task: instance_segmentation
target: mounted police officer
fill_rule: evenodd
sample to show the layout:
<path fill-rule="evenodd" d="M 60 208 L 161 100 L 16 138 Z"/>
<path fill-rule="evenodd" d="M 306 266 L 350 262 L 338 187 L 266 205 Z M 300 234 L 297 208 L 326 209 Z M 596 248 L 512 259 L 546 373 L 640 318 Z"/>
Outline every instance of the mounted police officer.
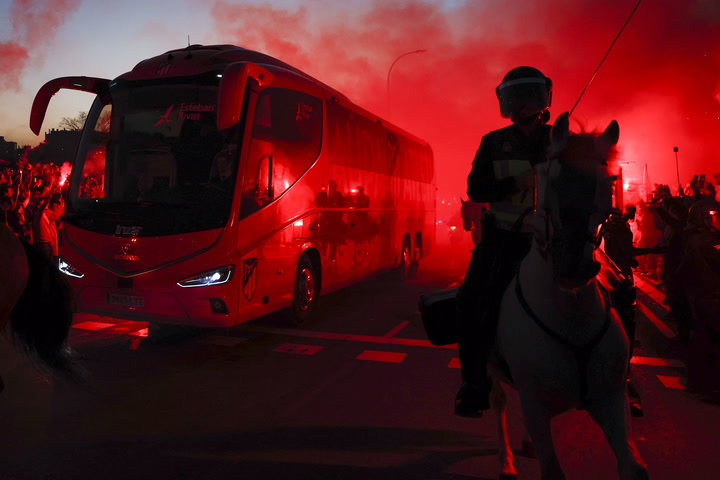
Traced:
<path fill-rule="evenodd" d="M 469 173 L 467 194 L 473 202 L 490 203 L 482 224 L 483 238 L 473 251 L 464 281 L 457 292 L 457 308 L 459 328 L 459 355 L 461 366 L 462 383 L 455 400 L 455 414 L 467 417 L 479 417 L 488 408 L 491 383 L 486 371 L 487 357 L 494 340 L 502 294 L 517 270 L 521 261 L 528 252 L 531 244 L 536 184 L 533 166 L 546 160 L 546 149 L 549 142 L 551 126 L 547 124 L 550 118 L 549 108 L 552 100 L 552 81 L 536 68 L 521 65 L 509 71 L 496 89 L 501 116 L 511 120 L 512 124 L 484 135 Z"/>

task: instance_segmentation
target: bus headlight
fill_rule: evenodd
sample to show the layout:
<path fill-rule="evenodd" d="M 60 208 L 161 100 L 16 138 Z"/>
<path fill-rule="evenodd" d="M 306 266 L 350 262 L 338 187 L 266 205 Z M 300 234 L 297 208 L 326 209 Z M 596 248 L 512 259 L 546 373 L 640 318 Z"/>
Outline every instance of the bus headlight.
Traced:
<path fill-rule="evenodd" d="M 63 273 L 69 276 L 76 278 L 83 278 L 84 274 L 77 270 L 71 265 L 65 261 L 62 257 L 58 257 L 58 269 Z"/>
<path fill-rule="evenodd" d="M 216 285 L 227 283 L 232 277 L 234 265 L 227 265 L 211 270 L 209 270 L 177 282 L 180 287 L 200 287 Z"/>

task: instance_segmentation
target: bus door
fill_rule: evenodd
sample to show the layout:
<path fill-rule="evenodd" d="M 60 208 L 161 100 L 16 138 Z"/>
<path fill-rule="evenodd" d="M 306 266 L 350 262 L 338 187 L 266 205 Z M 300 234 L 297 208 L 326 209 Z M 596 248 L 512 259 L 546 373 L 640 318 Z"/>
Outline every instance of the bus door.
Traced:
<path fill-rule="evenodd" d="M 314 208 L 314 194 L 308 181 L 301 181 L 320 154 L 323 125 L 322 102 L 319 97 L 287 88 L 266 88 L 253 94 L 248 106 L 255 107 L 248 112 L 250 129 L 241 167 L 243 169 L 238 230 L 238 251 L 242 257 L 242 296 L 253 310 L 261 305 L 289 302 L 299 250 L 303 241 L 295 236 L 299 225 Z"/>

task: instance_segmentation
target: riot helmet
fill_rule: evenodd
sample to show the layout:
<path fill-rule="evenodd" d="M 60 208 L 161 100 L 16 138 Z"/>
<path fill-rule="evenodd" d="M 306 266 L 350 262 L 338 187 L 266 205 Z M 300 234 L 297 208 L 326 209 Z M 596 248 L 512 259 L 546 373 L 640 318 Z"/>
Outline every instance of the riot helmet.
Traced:
<path fill-rule="evenodd" d="M 550 119 L 547 110 L 552 104 L 552 81 L 536 68 L 525 66 L 521 66 L 512 69 L 504 76 L 501 84 L 496 87 L 496 94 L 499 101 L 501 116 L 505 118 L 510 118 L 516 121 L 541 116 L 545 123 Z"/>
<path fill-rule="evenodd" d="M 720 204 L 714 200 L 704 199 L 695 202 L 690 208 L 688 212 L 687 228 L 692 229 L 713 230 L 720 231 Z"/>

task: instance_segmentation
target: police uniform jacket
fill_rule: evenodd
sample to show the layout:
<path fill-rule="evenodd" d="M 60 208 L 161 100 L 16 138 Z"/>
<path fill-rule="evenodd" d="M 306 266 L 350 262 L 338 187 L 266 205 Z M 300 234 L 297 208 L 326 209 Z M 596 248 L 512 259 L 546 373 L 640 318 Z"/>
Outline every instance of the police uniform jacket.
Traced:
<path fill-rule="evenodd" d="M 495 227 L 510 232 L 518 219 L 524 215 L 520 230 L 528 233 L 532 231 L 532 208 L 535 203 L 535 188 L 521 191 L 516 185 L 514 177 L 526 172 L 537 164 L 546 160 L 546 149 L 549 141 L 551 125 L 544 124 L 533 130 L 530 136 L 525 136 L 515 124 L 493 131 L 483 136 L 480 146 L 476 153 L 468 179 L 468 188 L 467 193 L 470 199 L 476 202 L 490 204 L 489 211 L 495 215 Z"/>

